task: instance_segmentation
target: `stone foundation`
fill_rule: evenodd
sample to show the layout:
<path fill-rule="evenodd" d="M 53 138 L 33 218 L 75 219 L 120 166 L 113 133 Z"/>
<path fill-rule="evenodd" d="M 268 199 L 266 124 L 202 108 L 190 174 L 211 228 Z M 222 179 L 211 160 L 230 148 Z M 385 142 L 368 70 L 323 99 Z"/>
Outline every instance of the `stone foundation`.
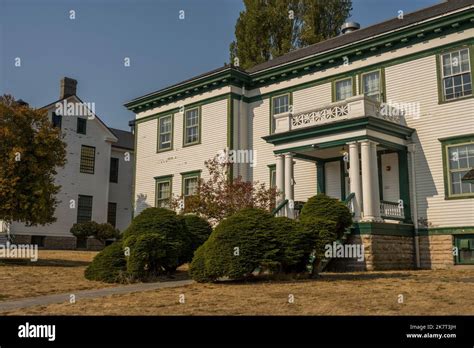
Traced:
<path fill-rule="evenodd" d="M 334 259 L 325 270 L 330 271 L 365 271 L 388 270 L 403 270 L 415 268 L 414 255 L 414 248 L 413 237 L 384 235 L 370 234 L 372 235 L 351 235 L 346 243 L 355 244 L 364 244 L 364 261 L 357 261 L 357 259 Z"/>
<path fill-rule="evenodd" d="M 420 236 L 419 240 L 420 258 L 421 268 L 426 269 L 446 269 L 454 266 L 453 249 L 453 235 L 430 235 L 428 236 Z"/>

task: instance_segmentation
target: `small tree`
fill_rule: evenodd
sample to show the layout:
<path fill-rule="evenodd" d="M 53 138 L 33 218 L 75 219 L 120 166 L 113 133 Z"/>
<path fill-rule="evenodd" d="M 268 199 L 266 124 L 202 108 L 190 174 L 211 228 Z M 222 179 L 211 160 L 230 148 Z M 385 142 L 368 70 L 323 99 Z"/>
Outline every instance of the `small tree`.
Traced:
<path fill-rule="evenodd" d="M 217 223 L 229 216 L 245 208 L 257 208 L 269 211 L 274 204 L 278 192 L 276 188 L 267 188 L 264 183 L 244 181 L 241 176 L 234 178 L 230 178 L 230 167 L 232 163 L 228 161 L 220 161 L 217 156 L 205 162 L 205 165 L 209 173 L 209 179 L 206 180 L 200 179 L 195 196 L 187 197 L 182 212 L 187 213 L 194 213 L 204 217 L 212 223 Z M 175 197 L 171 200 L 171 209 L 182 209 L 183 196 Z"/>
<path fill-rule="evenodd" d="M 33 109 L 26 105 L 16 102 L 12 96 L 0 96 L 0 219 L 8 223 L 15 221 L 22 222 L 27 225 L 48 224 L 56 221 L 54 214 L 58 201 L 55 196 L 61 188 L 54 183 L 57 168 L 64 166 L 66 159 L 66 144 L 62 141 L 60 130 L 53 128 L 48 118 L 46 110 Z"/>

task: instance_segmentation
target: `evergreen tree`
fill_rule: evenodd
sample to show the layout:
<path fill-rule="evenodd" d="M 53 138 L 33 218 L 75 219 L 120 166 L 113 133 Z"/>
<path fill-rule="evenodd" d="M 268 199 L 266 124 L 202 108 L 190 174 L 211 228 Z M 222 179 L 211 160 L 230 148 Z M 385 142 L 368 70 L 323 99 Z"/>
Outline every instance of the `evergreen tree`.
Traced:
<path fill-rule="evenodd" d="M 241 12 L 236 24 L 235 31 L 236 40 L 230 44 L 230 54 L 231 64 L 237 65 L 237 57 L 239 66 L 244 69 L 248 69 L 256 65 L 285 54 L 292 50 L 307 46 L 338 35 L 340 27 L 348 17 L 352 8 L 352 2 L 348 0 L 244 0 L 245 10 Z"/>

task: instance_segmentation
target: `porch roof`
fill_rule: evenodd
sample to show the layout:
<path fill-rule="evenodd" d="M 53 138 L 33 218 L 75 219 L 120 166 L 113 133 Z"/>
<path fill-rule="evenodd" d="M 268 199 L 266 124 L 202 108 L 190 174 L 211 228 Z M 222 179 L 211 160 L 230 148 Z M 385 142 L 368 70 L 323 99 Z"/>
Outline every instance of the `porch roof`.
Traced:
<path fill-rule="evenodd" d="M 291 150 L 303 149 L 311 147 L 323 149 L 346 144 L 347 142 L 368 139 L 373 140 L 382 144 L 389 148 L 400 149 L 406 147 L 406 142 L 411 136 L 414 133 L 415 129 L 376 117 L 370 116 L 350 119 L 346 119 L 329 123 L 282 132 L 264 136 L 263 139 L 267 142 L 275 145 L 275 153 Z"/>

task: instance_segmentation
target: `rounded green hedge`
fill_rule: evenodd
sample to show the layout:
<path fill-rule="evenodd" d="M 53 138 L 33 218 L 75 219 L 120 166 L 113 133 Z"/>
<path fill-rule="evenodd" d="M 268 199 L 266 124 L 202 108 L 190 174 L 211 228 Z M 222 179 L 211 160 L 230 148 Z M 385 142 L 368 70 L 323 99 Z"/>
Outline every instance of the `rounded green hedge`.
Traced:
<path fill-rule="evenodd" d="M 232 279 L 240 279 L 250 275 L 260 265 L 274 262 L 278 251 L 277 241 L 272 234 L 273 216 L 263 210 L 248 208 L 240 211 L 222 221 L 214 230 L 207 241 L 196 251 L 196 255 L 190 267 L 190 274 L 198 281 L 214 281 L 221 277 L 228 277 Z"/>
<path fill-rule="evenodd" d="M 191 261 L 193 257 L 193 253 L 207 240 L 212 232 L 212 228 L 208 221 L 194 214 L 187 214 L 183 216 L 184 221 L 190 240 L 190 253 L 188 257 L 187 261 Z"/>
<path fill-rule="evenodd" d="M 174 241 L 168 240 L 165 235 L 158 233 L 146 233 L 134 236 L 130 236 L 127 240 L 125 246 L 130 248 L 130 255 L 127 262 L 127 271 L 131 278 L 135 280 L 145 280 L 155 276 L 173 272 L 180 264 L 180 244 Z"/>
<path fill-rule="evenodd" d="M 178 216 L 175 212 L 164 208 L 153 208 L 146 209 L 133 219 L 131 224 L 124 232 L 125 245 L 133 249 L 133 242 L 137 239 L 129 239 L 133 236 L 137 237 L 144 234 L 158 234 L 162 236 L 164 241 L 164 246 L 172 249 L 169 254 L 173 255 L 168 262 L 165 262 L 167 269 L 175 269 L 180 265 L 189 261 L 191 252 L 191 239 L 187 230 L 184 220 Z M 179 250 L 178 254 L 178 262 L 174 260 L 175 250 Z"/>
<path fill-rule="evenodd" d="M 117 241 L 108 246 L 95 256 L 91 264 L 86 268 L 85 273 L 86 279 L 91 280 L 101 281 L 109 283 L 118 283 L 125 282 L 127 278 L 126 271 L 126 267 L 127 263 L 124 250 L 123 241 Z"/>
<path fill-rule="evenodd" d="M 300 219 L 302 221 L 308 218 L 317 218 L 331 220 L 336 223 L 336 232 L 338 237 L 342 236 L 346 228 L 350 227 L 352 223 L 352 214 L 345 204 L 339 200 L 323 194 L 319 194 L 308 199 L 308 200 L 304 205 L 301 212 Z"/>
<path fill-rule="evenodd" d="M 279 244 L 279 251 L 276 259 L 280 265 L 280 272 L 289 273 L 301 272 L 305 270 L 311 253 L 314 247 L 315 241 L 314 235 L 310 232 L 302 228 L 301 223 L 295 220 L 285 217 L 275 217 L 273 223 L 273 232 Z"/>

